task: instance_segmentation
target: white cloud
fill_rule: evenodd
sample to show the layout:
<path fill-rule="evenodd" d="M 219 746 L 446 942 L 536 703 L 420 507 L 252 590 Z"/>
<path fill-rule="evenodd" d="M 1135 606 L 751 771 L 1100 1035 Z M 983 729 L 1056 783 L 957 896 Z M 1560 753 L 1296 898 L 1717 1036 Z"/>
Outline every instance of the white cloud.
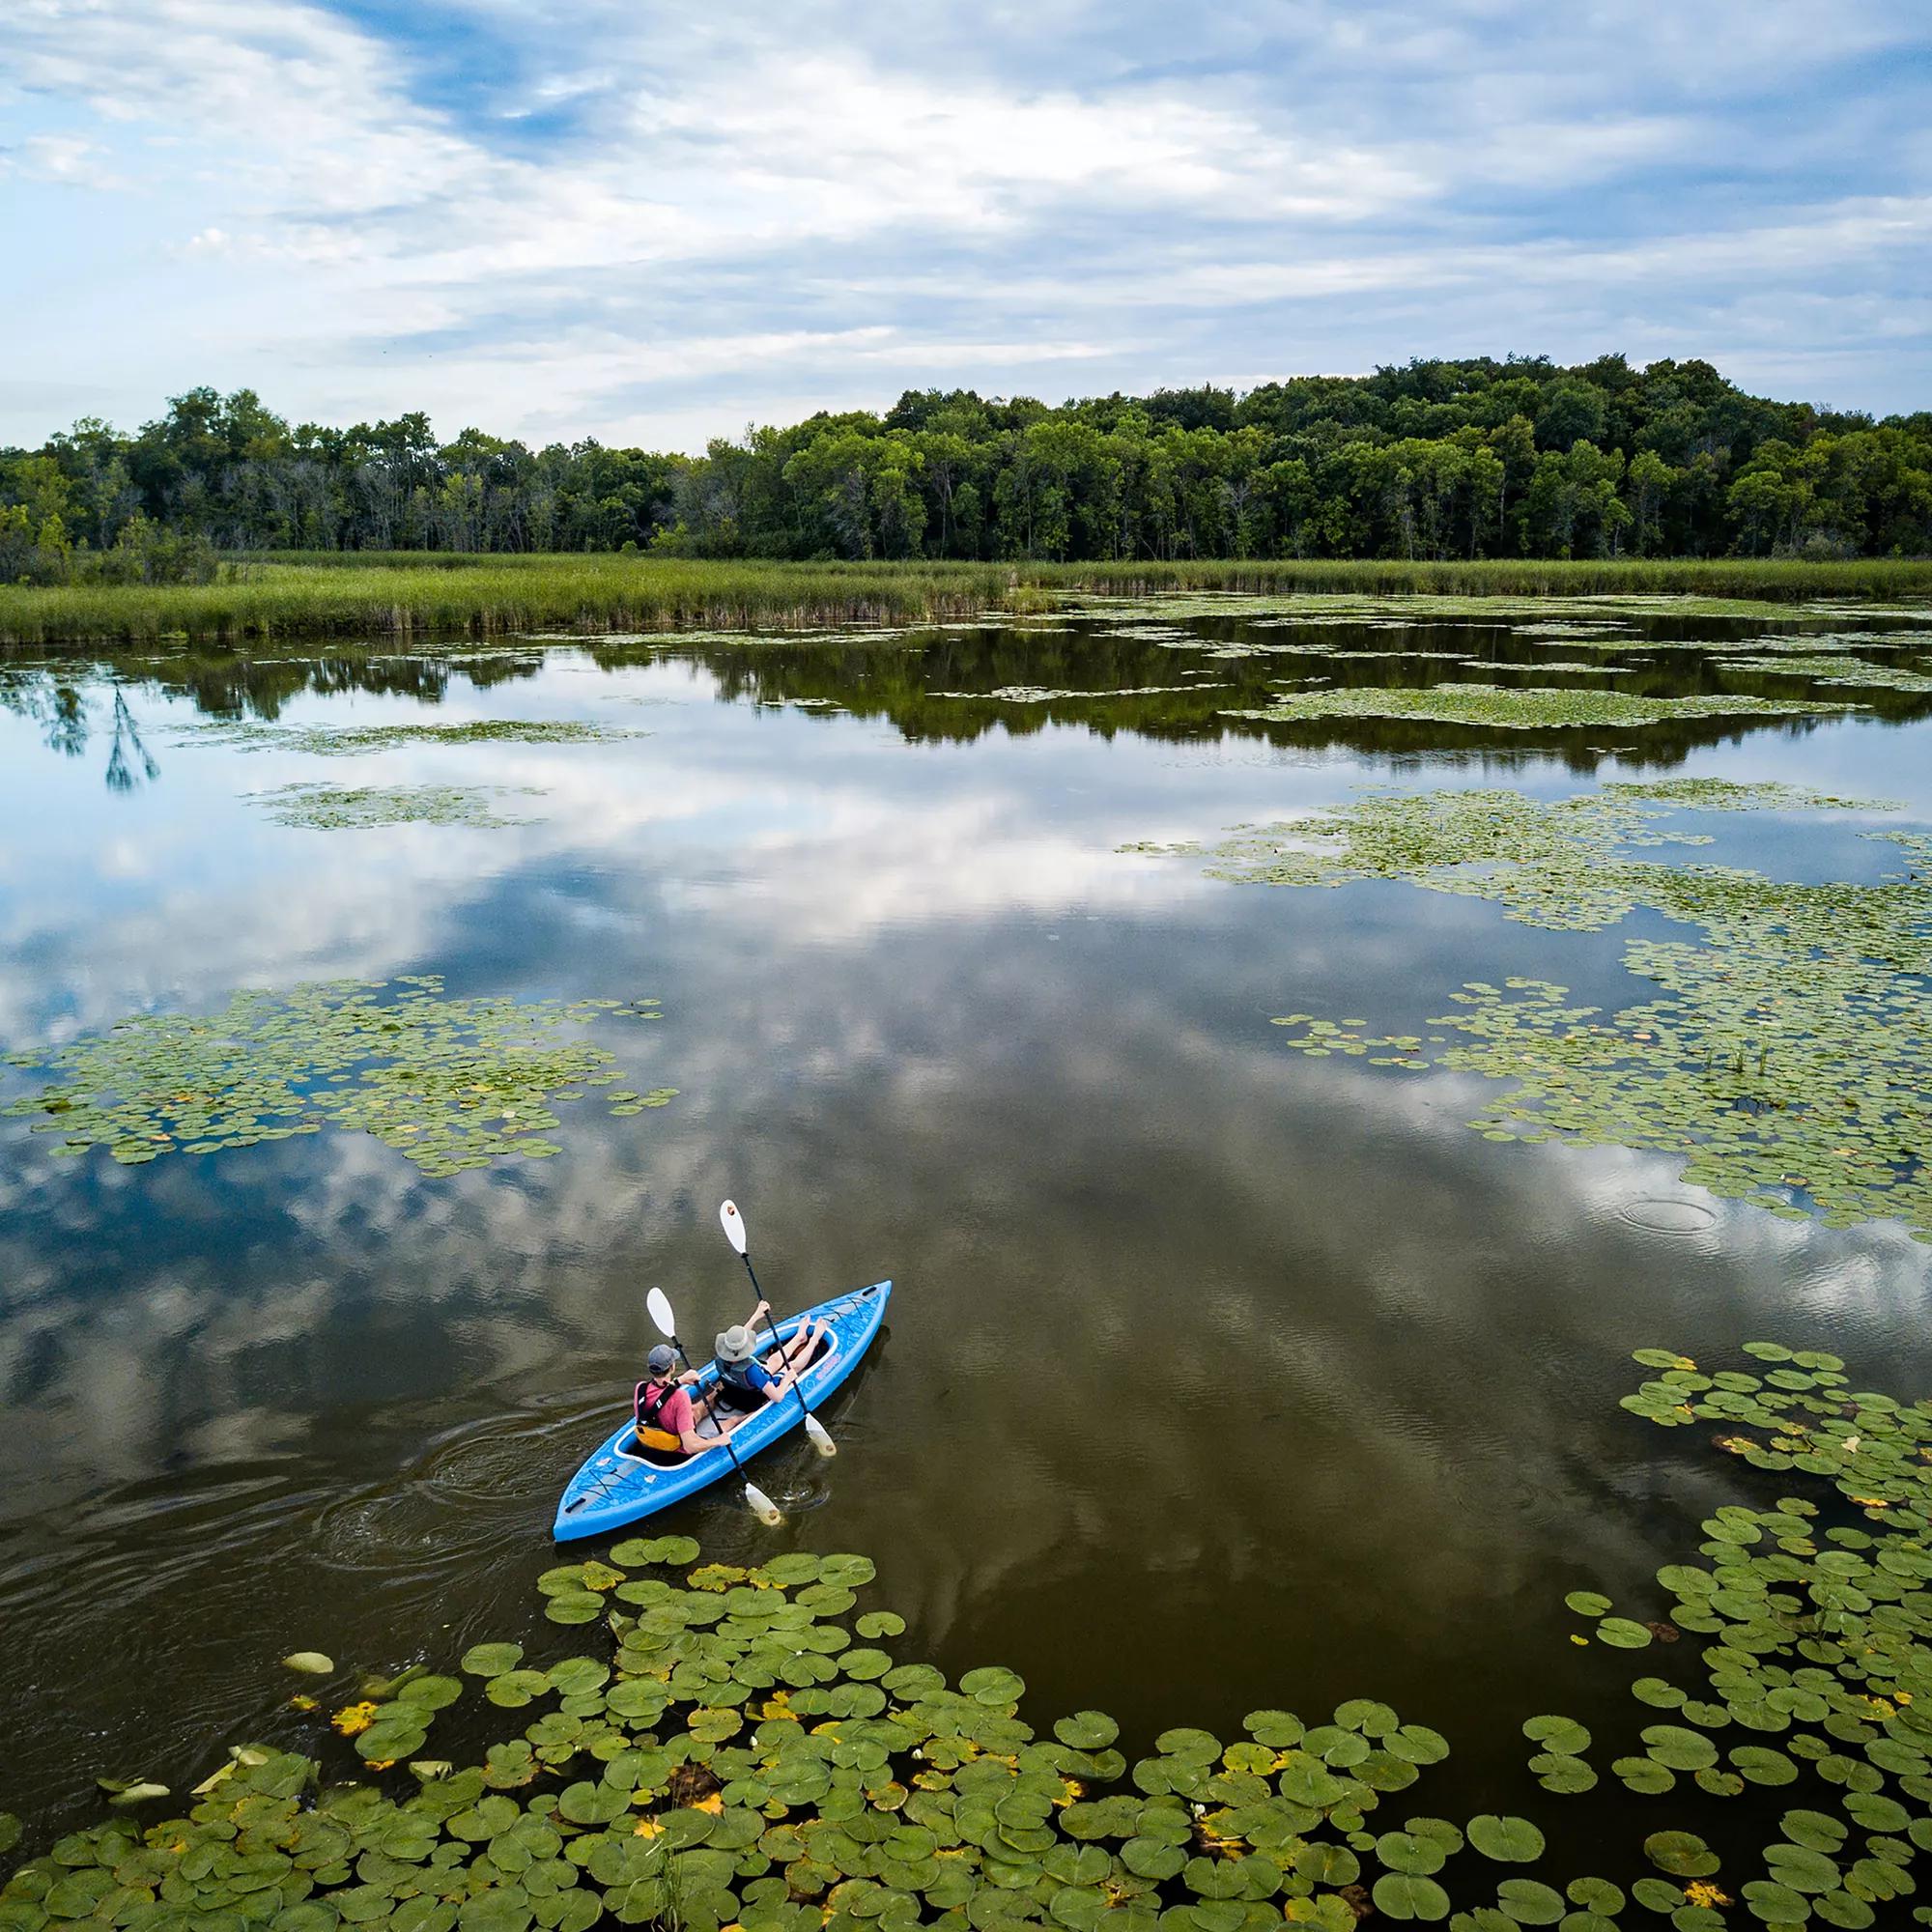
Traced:
<path fill-rule="evenodd" d="M 1817 289 L 1878 300 L 1889 362 L 1866 361 L 1882 407 L 1925 370 L 1926 331 L 1909 321 L 1907 263 L 1922 250 L 1928 157 L 1909 62 L 1883 88 L 1832 66 L 1911 46 L 1912 11 L 1881 3 L 1839 12 L 1710 0 L 1668 16 L 1554 16 L 1523 6 L 1215 8 L 1180 14 L 1068 4 L 963 20 L 945 7 L 895 10 L 889 37 L 845 7 L 714 19 L 651 8 L 467 5 L 446 43 L 412 17 L 389 40 L 375 16 L 274 0 L 21 0 L 0 23 L 0 108 L 27 130 L 9 152 L 0 185 L 44 231 L 73 298 L 142 285 L 139 306 L 83 301 L 8 316 L 16 383 L 0 434 L 44 434 L 48 369 L 93 365 L 97 406 L 127 417 L 189 381 L 250 382 L 294 414 L 371 415 L 429 403 L 442 426 L 704 440 L 794 399 L 833 409 L 882 401 L 898 382 L 1022 385 L 1032 369 L 1077 362 L 1103 387 L 1365 364 L 1388 355 L 1508 347 L 1593 354 L 1646 325 L 1662 354 L 1679 340 L 1722 361 L 1725 305 Z M 105 217 L 90 228 L 30 197 L 134 186 L 145 213 L 137 232 Z M 1782 353 L 1795 366 L 1840 367 L 1845 348 L 1821 314 Z M 1788 130 L 1773 99 L 1802 46 L 1808 79 L 1804 125 Z"/>

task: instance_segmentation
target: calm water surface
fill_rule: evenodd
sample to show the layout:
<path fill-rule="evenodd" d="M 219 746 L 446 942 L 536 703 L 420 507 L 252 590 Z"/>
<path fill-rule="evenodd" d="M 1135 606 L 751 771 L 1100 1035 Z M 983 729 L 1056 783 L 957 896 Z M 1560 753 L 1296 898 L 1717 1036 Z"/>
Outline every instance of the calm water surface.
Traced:
<path fill-rule="evenodd" d="M 627 1120 L 566 1104 L 560 1156 L 434 1180 L 369 1137 L 339 1132 L 125 1170 L 100 1153 L 58 1163 L 21 1120 L 0 1121 L 0 1694 L 10 1732 L 0 1806 L 70 1818 L 99 1772 L 190 1783 L 239 1735 L 305 1739 L 276 1658 L 298 1646 L 382 1667 L 532 1631 L 554 1498 L 641 1369 L 647 1287 L 667 1287 L 691 1336 L 742 1318 L 749 1298 L 714 1211 L 735 1194 L 781 1308 L 892 1274 L 890 1329 L 831 1411 L 838 1460 L 782 1449 L 762 1477 L 790 1514 L 775 1535 L 721 1497 L 666 1520 L 733 1561 L 794 1546 L 872 1553 L 908 1657 L 1020 1669 L 1037 1713 L 1096 1705 L 1122 1719 L 1131 1749 L 1163 1726 L 1376 1694 L 1452 1737 L 1463 1808 L 1522 1804 L 1522 1716 L 1627 1712 L 1628 1659 L 1569 1646 L 1561 1594 L 1585 1583 L 1635 1604 L 1740 1471 L 1617 1410 L 1640 1345 L 1720 1351 L 1763 1334 L 1836 1349 L 1870 1387 L 1927 1388 L 1926 1254 L 1891 1223 L 1833 1233 L 1704 1196 L 1657 1155 L 1488 1143 L 1464 1126 L 1492 1087 L 1284 1052 L 1272 1013 L 1426 1017 L 1463 980 L 1526 972 L 1619 1000 L 1627 937 L 1529 930 L 1488 905 L 1384 884 L 1305 893 L 1235 887 L 1123 843 L 1191 838 L 1347 799 L 1355 784 L 1513 784 L 1548 796 L 1633 772 L 1787 779 L 1932 809 L 1932 706 L 1881 694 L 1861 718 L 1530 733 L 1379 724 L 1263 727 L 1220 717 L 1291 674 L 1394 685 L 1455 676 L 1600 685 L 1509 667 L 1572 656 L 1496 623 L 1285 631 L 1188 616 L 1194 637 L 1326 642 L 1352 659 L 1212 658 L 1148 635 L 966 630 L 822 644 L 344 648 L 0 665 L 0 1044 L 41 1050 L 140 1010 L 208 1010 L 238 987 L 434 972 L 454 995 L 662 998 L 660 1025 L 599 1030 L 632 1086 L 679 1088 L 672 1105 Z M 532 786 L 509 828 L 287 829 L 245 795 L 293 781 Z M 582 720 L 637 734 L 595 743 L 402 745 L 351 759 L 234 740 L 216 722 L 307 725 Z M 1714 857 L 1795 876 L 1876 877 L 1894 853 L 1803 818 L 1713 818 Z M 1616 687 L 1654 694 L 1719 688 L 1707 659 L 1634 644 Z M 1803 680 L 1728 678 L 1728 688 L 1794 696 Z M 1097 695 L 1035 701 L 986 695 L 1017 686 Z M 1721 631 L 1655 617 L 1651 640 Z"/>

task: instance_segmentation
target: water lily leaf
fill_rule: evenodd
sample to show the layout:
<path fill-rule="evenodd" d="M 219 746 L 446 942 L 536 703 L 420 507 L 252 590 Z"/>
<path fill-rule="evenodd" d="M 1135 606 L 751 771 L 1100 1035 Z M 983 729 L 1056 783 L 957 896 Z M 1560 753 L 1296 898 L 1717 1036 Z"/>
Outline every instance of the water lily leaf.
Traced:
<path fill-rule="evenodd" d="M 1128 1839 L 1121 1849 L 1121 1857 L 1127 1869 L 1138 1877 L 1157 1881 L 1174 1878 L 1187 1863 L 1187 1854 L 1179 1846 L 1145 1837 L 1136 1836 Z"/>
<path fill-rule="evenodd" d="M 443 1708 L 457 1700 L 463 1689 L 460 1680 L 446 1676 L 431 1674 L 416 1678 L 401 1688 L 398 1693 L 399 1700 L 426 1711 L 433 1711 Z"/>
<path fill-rule="evenodd" d="M 1360 1862 L 1354 1852 L 1344 1846 L 1319 1841 L 1296 1846 L 1292 1861 L 1293 1869 L 1299 1876 L 1316 1884 L 1338 1888 L 1355 1883 L 1360 1875 Z"/>
<path fill-rule="evenodd" d="M 1675 1708 L 1685 1703 L 1685 1693 L 1681 1689 L 1660 1678 L 1647 1676 L 1636 1679 L 1632 1686 L 1632 1693 L 1640 1700 L 1657 1708 Z"/>
<path fill-rule="evenodd" d="M 611 1564 L 621 1566 L 687 1566 L 696 1562 L 700 1553 L 697 1542 L 687 1535 L 667 1535 L 651 1539 L 634 1539 L 618 1543 L 610 1552 Z"/>
<path fill-rule="evenodd" d="M 1651 1633 L 1645 1626 L 1629 1619 L 1618 1617 L 1605 1617 L 1597 1626 L 1596 1634 L 1599 1641 L 1618 1648 L 1633 1649 L 1646 1647 L 1652 1640 Z"/>
<path fill-rule="evenodd" d="M 1623 1889 L 1612 1882 L 1599 1877 L 1583 1876 L 1570 1882 L 1565 1889 L 1565 1894 L 1571 1903 L 1607 1918 L 1622 1910 L 1626 1899 Z"/>
<path fill-rule="evenodd" d="M 552 1689 L 547 1673 L 532 1669 L 515 1668 L 493 1677 L 484 1686 L 485 1696 L 492 1703 L 506 1708 L 521 1708 Z"/>
<path fill-rule="evenodd" d="M 1648 1757 L 1622 1757 L 1613 1761 L 1611 1768 L 1614 1775 L 1632 1791 L 1644 1795 L 1656 1795 L 1671 1790 L 1675 1783 L 1675 1776 L 1669 1769 Z"/>
<path fill-rule="evenodd" d="M 1678 1878 L 1702 1878 L 1718 1870 L 1719 1861 L 1705 1841 L 1694 1833 L 1675 1830 L 1654 1833 L 1643 1840 L 1643 1852 L 1659 1869 Z"/>
<path fill-rule="evenodd" d="M 1222 1900 L 1243 1895 L 1246 1888 L 1243 1866 L 1246 1862 L 1197 1856 L 1187 1860 L 1181 1873 L 1182 1882 L 1197 1898 Z"/>
<path fill-rule="evenodd" d="M 1442 1845 L 1433 1837 L 1396 1831 L 1382 1833 L 1375 1842 L 1375 1856 L 1390 1871 L 1427 1875 L 1438 1871 L 1445 1861 L 1446 1854 Z"/>
<path fill-rule="evenodd" d="M 1013 1671 L 998 1666 L 985 1666 L 966 1672 L 960 1681 L 960 1690 L 966 1696 L 985 1705 L 1002 1706 L 1017 1702 L 1024 1691 L 1024 1681 Z"/>
<path fill-rule="evenodd" d="M 1573 1757 L 1579 1756 L 1590 1747 L 1591 1736 L 1587 1728 L 1570 1718 L 1558 1716 L 1539 1716 L 1527 1719 L 1521 1727 L 1524 1737 L 1543 1746 L 1547 1752 Z"/>
<path fill-rule="evenodd" d="M 1174 1728 L 1163 1732 L 1155 1739 L 1155 1748 L 1166 1756 L 1187 1764 L 1203 1766 L 1212 1763 L 1222 1752 L 1222 1744 L 1215 1736 L 1203 1730 L 1187 1728 Z"/>
<path fill-rule="evenodd" d="M 1577 1794 L 1593 1788 L 1599 1780 L 1597 1772 L 1583 1759 L 1562 1754 L 1546 1752 L 1533 1755 L 1528 1766 L 1544 1788 L 1557 1794 Z"/>
<path fill-rule="evenodd" d="M 1536 1880 L 1518 1877 L 1502 1880 L 1497 1889 L 1499 1908 L 1517 1925 L 1555 1924 L 1566 1915 L 1566 1901 L 1552 1888 Z"/>
<path fill-rule="evenodd" d="M 1768 1847 L 1764 1855 L 1773 1880 L 1807 1894 L 1839 1889 L 1842 1882 L 1838 1866 L 1833 1860 L 1822 1852 L 1791 1843 L 1780 1843 Z"/>
<path fill-rule="evenodd" d="M 862 1555 L 846 1553 L 837 1553 L 820 1558 L 820 1579 L 827 1585 L 855 1589 L 874 1580 L 877 1572 L 871 1560 Z"/>
<path fill-rule="evenodd" d="M 1056 1720 L 1053 1727 L 1055 1738 L 1070 1747 L 1085 1751 L 1098 1750 L 1112 1745 L 1119 1735 L 1119 1724 L 1103 1713 L 1087 1709 Z"/>
<path fill-rule="evenodd" d="M 1781 1815 L 1780 1828 L 1788 1840 L 1811 1849 L 1827 1853 L 1835 1852 L 1845 1841 L 1847 1829 L 1841 1820 L 1829 1814 L 1807 1809 L 1792 1809 Z"/>
<path fill-rule="evenodd" d="M 564 1658 L 560 1663 L 553 1663 L 545 1673 L 551 1682 L 551 1688 L 564 1696 L 583 1696 L 587 1690 L 601 1690 L 611 1680 L 611 1665 L 597 1662 L 594 1658 Z"/>
<path fill-rule="evenodd" d="M 1578 1589 L 1568 1593 L 1564 1600 L 1566 1606 L 1577 1614 L 1591 1618 L 1600 1618 L 1612 1608 L 1612 1600 L 1600 1592 Z"/>
<path fill-rule="evenodd" d="M 283 1658 L 283 1666 L 301 1674 L 320 1676 L 332 1674 L 335 1668 L 334 1661 L 320 1651 L 306 1650 L 293 1652 Z"/>
<path fill-rule="evenodd" d="M 1450 1910 L 1449 1896 L 1433 1878 L 1399 1872 L 1390 1872 L 1378 1879 L 1371 1893 L 1376 1909 L 1390 1919 L 1434 1921 L 1447 1918 Z"/>
<path fill-rule="evenodd" d="M 1672 1770 L 1692 1771 L 1714 1764 L 1718 1757 L 1717 1747 L 1700 1733 L 1677 1725 L 1656 1724 L 1645 1728 L 1641 1734 L 1647 1755 Z"/>
<path fill-rule="evenodd" d="M 1398 1758 L 1414 1765 L 1430 1765 L 1439 1762 L 1449 1754 L 1449 1744 L 1439 1733 L 1426 1726 L 1406 1723 L 1386 1735 L 1382 1741 L 1385 1749 Z"/>
<path fill-rule="evenodd" d="M 1739 1889 L 1744 1901 L 1756 1916 L 1774 1925 L 1797 1925 L 1808 1918 L 1810 1907 L 1804 1896 L 1794 1889 L 1774 1881 L 1751 1880 Z"/>
<path fill-rule="evenodd" d="M 1520 1817 L 1480 1814 L 1470 1820 L 1466 1830 L 1468 1842 L 1486 1857 L 1494 1861 L 1512 1862 L 1531 1862 L 1542 1856 L 1545 1842 L 1543 1833 L 1530 1822 Z"/>
<path fill-rule="evenodd" d="M 471 1646 L 465 1652 L 461 1661 L 461 1668 L 468 1673 L 486 1678 L 497 1677 L 516 1668 L 524 1655 L 523 1645 L 512 1642 L 483 1642 Z"/>
<path fill-rule="evenodd" d="M 392 1714 L 380 1718 L 354 1739 L 355 1751 L 366 1760 L 394 1760 L 408 1758 L 419 1751 L 425 1740 L 427 1714 L 413 1715 L 405 1707 L 393 1705 L 386 1708 Z"/>
<path fill-rule="evenodd" d="M 1288 1748 L 1299 1743 L 1306 1730 L 1300 1719 L 1292 1713 L 1276 1710 L 1257 1710 L 1249 1713 L 1243 1720 L 1243 1727 L 1261 1744 L 1276 1749 Z"/>
<path fill-rule="evenodd" d="M 1358 1698 L 1346 1701 L 1336 1709 L 1334 1722 L 1341 1728 L 1357 1731 L 1372 1739 L 1381 1738 L 1396 1728 L 1400 1720 L 1394 1709 L 1385 1703 L 1375 1699 Z"/>

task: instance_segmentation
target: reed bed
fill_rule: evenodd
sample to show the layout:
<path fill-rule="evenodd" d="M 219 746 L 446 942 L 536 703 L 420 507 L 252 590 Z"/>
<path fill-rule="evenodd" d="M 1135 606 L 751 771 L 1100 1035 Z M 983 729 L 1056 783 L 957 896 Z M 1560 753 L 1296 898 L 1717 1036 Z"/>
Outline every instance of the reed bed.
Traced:
<path fill-rule="evenodd" d="M 1821 598 L 1924 598 L 1932 595 L 1932 560 L 1794 561 L 1672 560 L 1404 562 L 1399 560 L 1250 560 L 1106 563 L 790 563 L 669 559 L 604 554 L 477 556 L 365 554 L 239 559 L 209 585 L 0 587 L 0 642 L 30 645 L 191 638 L 231 641 L 296 636 L 470 636 L 554 629 L 590 633 L 691 626 L 791 628 L 954 616 L 994 609 L 1037 610 L 1070 590 L 1121 595 L 1216 590 L 1540 596 L 1674 593 L 1792 601 Z"/>

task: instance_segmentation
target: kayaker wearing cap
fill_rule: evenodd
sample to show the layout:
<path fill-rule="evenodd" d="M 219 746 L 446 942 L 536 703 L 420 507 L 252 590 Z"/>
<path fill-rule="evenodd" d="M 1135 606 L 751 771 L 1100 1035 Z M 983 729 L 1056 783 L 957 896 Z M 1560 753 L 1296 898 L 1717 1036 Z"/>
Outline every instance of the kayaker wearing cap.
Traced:
<path fill-rule="evenodd" d="M 718 1392 L 725 1404 L 753 1411 L 784 1395 L 831 1331 L 829 1322 L 811 1321 L 790 1342 L 759 1358 L 755 1329 L 760 1318 L 770 1321 L 770 1304 L 760 1300 L 747 1324 L 735 1324 L 716 1336 L 714 1348 L 718 1373 Z"/>
<path fill-rule="evenodd" d="M 687 1384 L 696 1379 L 695 1372 L 676 1373 L 676 1353 L 668 1344 L 658 1344 L 647 1356 L 648 1379 L 637 1385 L 634 1400 L 638 1436 L 644 1447 L 668 1451 L 672 1441 L 688 1456 L 718 1448 L 743 1417 L 719 1415 L 714 1423 L 720 1434 L 700 1436 L 696 1426 L 710 1405 L 694 1403 Z"/>

